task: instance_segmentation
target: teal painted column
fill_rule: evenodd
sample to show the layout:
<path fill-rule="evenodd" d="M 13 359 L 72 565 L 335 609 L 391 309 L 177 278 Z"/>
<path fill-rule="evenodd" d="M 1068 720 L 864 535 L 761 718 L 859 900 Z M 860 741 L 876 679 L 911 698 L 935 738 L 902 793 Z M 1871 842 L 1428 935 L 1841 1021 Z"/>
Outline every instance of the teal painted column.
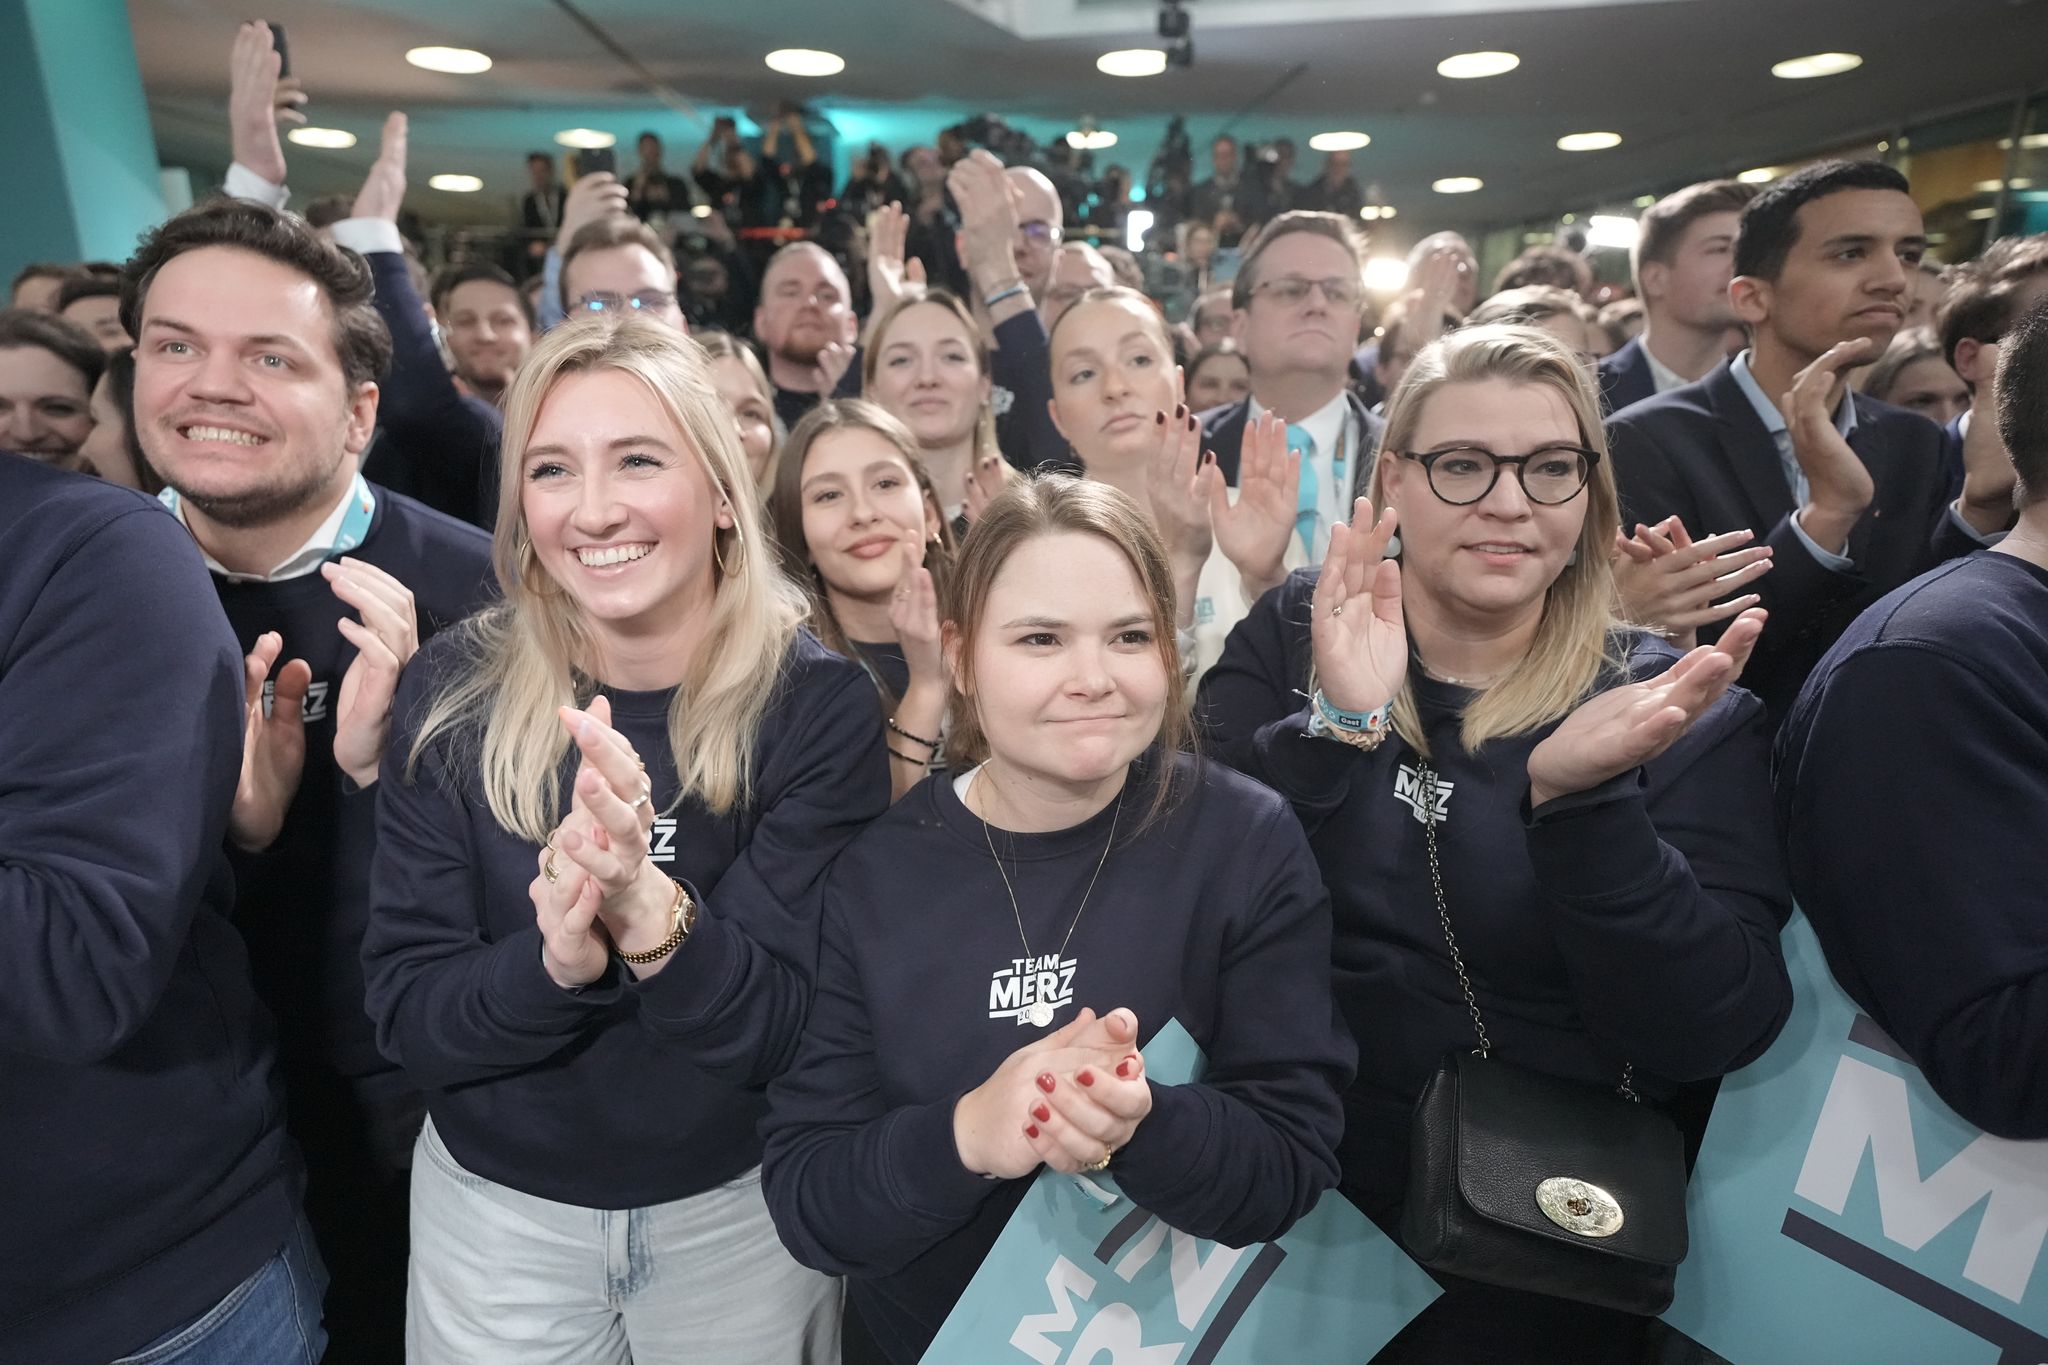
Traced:
<path fill-rule="evenodd" d="M 28 261 L 123 260 L 133 251 L 139 234 L 164 217 L 159 164 L 124 0 L 0 0 L 0 184 L 6 185 L 9 202 L 0 214 L 0 288 Z"/>

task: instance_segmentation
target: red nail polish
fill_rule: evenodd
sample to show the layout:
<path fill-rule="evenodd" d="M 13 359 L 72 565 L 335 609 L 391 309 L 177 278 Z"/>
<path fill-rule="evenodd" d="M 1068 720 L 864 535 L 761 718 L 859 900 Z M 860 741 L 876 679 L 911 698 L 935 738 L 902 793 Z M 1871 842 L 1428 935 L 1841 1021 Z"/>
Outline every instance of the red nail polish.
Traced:
<path fill-rule="evenodd" d="M 1155 425 L 1163 426 L 1167 419 L 1167 414 L 1163 410 L 1156 412 L 1155 421 Z"/>
<path fill-rule="evenodd" d="M 1048 1106 L 1040 1104 L 1033 1107 L 1032 1114 L 1039 1122 L 1049 1122 L 1050 1114 Z"/>
<path fill-rule="evenodd" d="M 1055 1084 L 1054 1078 L 1050 1072 L 1041 1072 L 1036 1079 L 1036 1084 L 1042 1091 L 1049 1094 L 1054 1090 Z"/>
<path fill-rule="evenodd" d="M 1131 1073 L 1129 1060 L 1125 1060 L 1117 1065 L 1116 1070 L 1117 1077 L 1128 1079 Z"/>
<path fill-rule="evenodd" d="M 1079 1084 L 1085 1087 L 1091 1087 L 1094 1083 L 1092 1072 L 1086 1069 L 1084 1069 L 1077 1073 L 1076 1078 Z"/>
<path fill-rule="evenodd" d="M 1028 1138 L 1035 1139 L 1039 1137 L 1039 1129 L 1034 1125 L 1027 1125 L 1024 1130 Z"/>

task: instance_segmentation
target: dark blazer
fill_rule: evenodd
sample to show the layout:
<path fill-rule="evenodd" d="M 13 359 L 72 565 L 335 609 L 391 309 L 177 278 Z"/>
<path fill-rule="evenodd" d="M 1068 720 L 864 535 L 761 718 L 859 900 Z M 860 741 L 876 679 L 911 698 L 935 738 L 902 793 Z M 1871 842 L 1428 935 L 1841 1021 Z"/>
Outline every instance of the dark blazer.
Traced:
<path fill-rule="evenodd" d="M 1943 436 L 1942 459 L 1949 481 L 1949 493 L 1951 500 L 1960 496 L 1965 476 L 1963 414 L 1942 427 Z M 1979 414 L 1980 420 L 1995 420 L 1995 414 L 1987 401 L 1985 413 Z"/>
<path fill-rule="evenodd" d="M 1203 450 L 1214 453 L 1219 468 L 1230 486 L 1236 486 L 1250 399 L 1246 398 L 1200 413 Z M 1350 471 L 1354 496 L 1365 487 L 1365 476 L 1378 449 L 1385 425 L 1383 419 L 1373 414 L 1354 391 L 1346 389 L 1345 397 L 1359 428 L 1364 454 L 1350 452 Z"/>
<path fill-rule="evenodd" d="M 1598 363 L 1598 380 L 1603 411 L 1611 413 L 1655 395 L 1657 391 L 1647 355 L 1638 336 Z"/>
<path fill-rule="evenodd" d="M 1942 561 L 1980 547 L 1948 517 L 1949 479 L 1942 462 L 1943 431 L 1925 418 L 1854 393 L 1857 423 L 1850 445 L 1872 473 L 1876 498 L 1851 533 L 1845 550 L 1855 567 L 1842 573 L 1825 567 L 1804 548 L 1791 522 L 1796 506 L 1771 435 L 1724 362 L 1702 380 L 1643 401 L 1607 419 L 1606 428 L 1626 526 L 1677 515 L 1694 537 L 1750 527 L 1774 549 L 1774 567 L 1752 586 L 1771 616 L 1741 682 L 1764 699 L 1774 719 L 1782 718 L 1808 673 L 1858 613 L 1888 592 Z M 1702 639 L 1717 638 L 1718 626 L 1702 630 Z"/>

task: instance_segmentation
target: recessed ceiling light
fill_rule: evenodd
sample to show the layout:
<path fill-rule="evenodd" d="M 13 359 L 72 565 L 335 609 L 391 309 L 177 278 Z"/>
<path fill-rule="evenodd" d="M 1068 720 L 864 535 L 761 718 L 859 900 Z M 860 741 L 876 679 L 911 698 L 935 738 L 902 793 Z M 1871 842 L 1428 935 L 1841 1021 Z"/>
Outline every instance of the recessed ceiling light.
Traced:
<path fill-rule="evenodd" d="M 2025 135 L 2020 139 L 2019 144 L 2024 149 L 2038 150 L 2048 148 L 2048 132 Z M 2013 146 L 2013 139 L 2007 137 L 1998 139 L 1997 144 L 1998 150 L 2010 150 Z"/>
<path fill-rule="evenodd" d="M 836 54 L 824 51 L 799 48 L 777 49 L 766 54 L 764 61 L 769 68 L 782 74 L 801 77 L 823 77 L 838 74 L 845 69 L 845 60 Z"/>
<path fill-rule="evenodd" d="M 357 135 L 344 130 L 309 126 L 293 128 L 286 135 L 291 142 L 303 146 L 327 149 L 344 149 L 356 146 Z"/>
<path fill-rule="evenodd" d="M 615 146 L 617 139 L 616 134 L 601 130 L 578 127 L 563 130 L 555 134 L 553 140 L 560 145 L 575 149 L 598 149 Z"/>
<path fill-rule="evenodd" d="M 1147 77 L 1162 74 L 1167 66 L 1166 52 L 1158 49 L 1124 49 L 1105 53 L 1096 60 L 1097 69 L 1104 74 L 1122 77 Z"/>
<path fill-rule="evenodd" d="M 1772 75 L 1785 79 L 1807 79 L 1840 74 L 1857 68 L 1864 62 L 1860 55 L 1842 52 L 1825 52 L 1778 62 L 1771 67 Z"/>
<path fill-rule="evenodd" d="M 1996 211 L 1991 208 L 1983 208 L 1969 211 L 1966 215 L 1968 219 L 1982 221 L 1989 220 L 1995 217 Z"/>
<path fill-rule="evenodd" d="M 1777 172 L 1770 168 L 1754 168 L 1740 173 L 1736 178 L 1740 183 L 1755 184 L 1767 183 L 1776 177 Z"/>
<path fill-rule="evenodd" d="M 1431 187 L 1436 192 L 1444 194 L 1456 194 L 1473 192 L 1483 188 L 1483 181 L 1477 177 L 1462 176 L 1442 178 L 1433 181 Z"/>
<path fill-rule="evenodd" d="M 1077 150 L 1102 150 L 1116 145 L 1118 141 L 1118 134 L 1107 130 L 1086 130 L 1079 129 L 1068 132 L 1065 137 L 1066 144 Z"/>
<path fill-rule="evenodd" d="M 1308 144 L 1311 150 L 1322 152 L 1352 151 L 1364 148 L 1370 144 L 1371 136 L 1361 131 L 1330 131 L 1317 134 L 1311 137 Z"/>
<path fill-rule="evenodd" d="M 492 69 L 492 59 L 484 53 L 472 49 L 440 46 L 425 46 L 409 49 L 405 55 L 408 62 L 420 68 L 450 74 L 478 74 Z"/>
<path fill-rule="evenodd" d="M 480 191 L 483 181 L 474 175 L 445 173 L 431 176 L 428 182 L 431 188 L 447 192 L 466 193 Z"/>
<path fill-rule="evenodd" d="M 2003 189 L 2020 190 L 2032 189 L 2033 180 L 2025 178 L 2015 178 L 2008 181 L 2001 181 L 1996 179 L 1977 182 L 1973 185 L 1974 192 L 1982 194 L 1996 194 Z"/>
<path fill-rule="evenodd" d="M 1480 51 L 1453 55 L 1439 62 L 1437 68 L 1438 74 L 1451 79 L 1472 79 L 1496 76 L 1515 69 L 1519 64 L 1519 57 L 1513 53 L 1498 51 Z"/>
<path fill-rule="evenodd" d="M 1408 279 L 1409 267 L 1403 258 L 1391 256 L 1378 256 L 1367 260 L 1363 276 L 1364 287 L 1370 292 L 1381 293 L 1393 293 L 1404 287 Z"/>
<path fill-rule="evenodd" d="M 1362 219 L 1369 221 L 1375 221 L 1394 218 L 1398 212 L 1393 206 L 1368 204 L 1361 207 L 1359 212 Z"/>
<path fill-rule="evenodd" d="M 1569 152 L 1579 152 L 1609 149 L 1620 144 L 1622 139 L 1619 134 L 1611 132 L 1586 132 L 1565 135 L 1557 139 L 1556 146 L 1561 150 Z"/>

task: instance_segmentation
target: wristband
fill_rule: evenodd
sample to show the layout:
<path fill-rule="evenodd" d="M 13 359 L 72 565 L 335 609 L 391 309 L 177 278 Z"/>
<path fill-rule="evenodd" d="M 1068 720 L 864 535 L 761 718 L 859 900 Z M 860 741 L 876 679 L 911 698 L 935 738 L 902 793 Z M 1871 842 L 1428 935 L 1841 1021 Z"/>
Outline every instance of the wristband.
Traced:
<path fill-rule="evenodd" d="M 1392 702 L 1385 704 L 1371 712 L 1359 713 L 1334 707 L 1318 688 L 1311 698 L 1311 715 L 1307 733 L 1312 737 L 1330 740 L 1363 750 L 1376 749 L 1391 732 Z"/>
<path fill-rule="evenodd" d="M 992 308 L 998 304 L 1015 296 L 1028 294 L 1028 289 L 1021 281 L 1011 285 L 990 295 L 985 296 L 983 300 L 985 307 Z"/>

